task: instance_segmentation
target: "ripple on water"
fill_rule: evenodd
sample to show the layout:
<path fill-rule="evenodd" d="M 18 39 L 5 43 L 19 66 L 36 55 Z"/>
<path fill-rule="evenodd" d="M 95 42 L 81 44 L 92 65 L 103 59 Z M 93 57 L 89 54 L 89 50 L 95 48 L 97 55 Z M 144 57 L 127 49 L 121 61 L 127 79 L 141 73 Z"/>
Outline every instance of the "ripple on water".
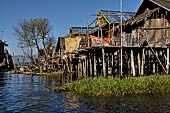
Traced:
<path fill-rule="evenodd" d="M 144 95 L 135 96 L 119 97 L 111 97 L 107 98 L 99 97 L 90 97 L 74 95 L 75 94 L 64 93 L 52 92 L 54 91 L 48 89 L 55 89 L 57 85 L 62 83 L 59 83 L 59 79 L 56 77 L 37 76 L 23 75 L 17 75 L 7 74 L 5 75 L 0 76 L 0 113 L 8 113 L 6 112 L 12 113 L 16 112 L 25 113 L 23 112 L 30 113 L 52 113 L 61 112 L 59 113 L 69 112 L 73 113 L 74 112 L 79 112 L 94 113 L 98 112 L 102 113 L 109 112 L 115 112 L 120 113 L 124 112 L 124 113 L 128 112 L 132 113 L 155 112 L 170 112 L 170 94 L 166 94 Z"/>

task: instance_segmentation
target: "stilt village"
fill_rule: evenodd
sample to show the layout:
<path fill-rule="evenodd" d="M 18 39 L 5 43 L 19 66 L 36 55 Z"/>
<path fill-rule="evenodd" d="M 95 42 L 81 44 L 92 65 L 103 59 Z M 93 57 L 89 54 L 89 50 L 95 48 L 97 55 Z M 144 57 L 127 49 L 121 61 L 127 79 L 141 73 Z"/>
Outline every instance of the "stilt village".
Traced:
<path fill-rule="evenodd" d="M 70 34 L 58 37 L 58 40 L 56 48 L 56 53 L 51 61 L 52 66 L 52 70 L 73 73 L 80 77 L 85 76 L 102 76 L 106 77 L 111 76 L 121 76 L 119 77 L 134 76 L 134 77 L 155 74 L 169 74 L 170 70 L 169 68 L 170 58 L 170 19 L 170 1 L 166 0 L 143 0 L 141 4 L 138 8 L 136 12 L 116 11 L 99 10 L 97 14 L 92 14 L 97 18 L 92 22 L 85 22 L 88 24 L 86 26 L 74 27 L 69 27 L 69 33 Z M 4 53 L 0 57 L 6 58 Z M 7 44 L 3 43 L 3 47 Z M 4 61 L 0 61 L 1 65 Z"/>
<path fill-rule="evenodd" d="M 57 48 L 58 55 L 57 62 L 59 70 L 65 70 L 69 72 L 75 72 L 79 76 L 100 76 L 100 75 L 105 77 L 110 76 L 140 76 L 154 74 L 169 74 L 169 62 L 170 55 L 169 51 L 170 45 L 170 1 L 166 0 L 143 0 L 141 4 L 136 12 L 113 11 L 99 10 L 96 15 L 96 19 L 89 25 L 87 21 L 87 26 L 83 27 L 70 27 L 70 31 L 69 35 L 58 37 L 58 41 Z"/>

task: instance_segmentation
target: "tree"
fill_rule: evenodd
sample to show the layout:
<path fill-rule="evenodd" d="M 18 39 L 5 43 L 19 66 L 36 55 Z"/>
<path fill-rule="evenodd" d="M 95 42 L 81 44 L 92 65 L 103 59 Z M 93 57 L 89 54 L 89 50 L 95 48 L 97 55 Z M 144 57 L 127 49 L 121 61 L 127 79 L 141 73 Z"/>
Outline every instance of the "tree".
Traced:
<path fill-rule="evenodd" d="M 21 22 L 15 27 L 13 28 L 14 32 L 14 35 L 18 37 L 18 47 L 22 48 L 22 50 L 25 50 L 25 48 L 28 48 L 28 52 L 23 52 L 28 55 L 28 56 L 31 60 L 32 64 L 39 67 L 39 69 L 42 67 L 46 69 L 44 70 L 48 70 L 49 64 L 49 60 L 51 56 L 50 55 L 49 51 L 53 51 L 54 53 L 55 39 L 52 33 L 51 32 L 51 27 L 49 24 L 49 23 L 48 19 L 42 18 L 38 18 L 40 19 L 32 19 L 29 21 L 25 20 Z M 37 63 L 33 57 L 33 49 L 36 48 L 38 53 L 39 58 Z"/>

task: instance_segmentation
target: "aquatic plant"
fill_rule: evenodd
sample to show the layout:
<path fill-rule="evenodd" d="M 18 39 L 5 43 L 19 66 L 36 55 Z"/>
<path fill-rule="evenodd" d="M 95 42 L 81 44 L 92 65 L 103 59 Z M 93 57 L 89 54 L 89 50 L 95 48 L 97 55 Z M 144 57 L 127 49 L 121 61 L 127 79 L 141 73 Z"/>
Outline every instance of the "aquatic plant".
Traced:
<path fill-rule="evenodd" d="M 68 84 L 62 87 L 58 88 L 57 87 L 57 91 L 63 91 L 75 93 L 83 95 L 102 96 L 113 96 L 111 95 L 117 96 L 121 96 L 135 94 L 141 94 L 146 93 L 144 94 L 152 93 L 156 93 L 161 92 L 165 93 L 166 92 L 170 92 L 170 76 L 166 75 L 161 75 L 163 76 L 158 75 L 155 75 L 151 76 L 134 78 L 127 78 L 123 79 L 115 78 L 105 78 L 101 77 L 97 78 L 84 78 Z"/>

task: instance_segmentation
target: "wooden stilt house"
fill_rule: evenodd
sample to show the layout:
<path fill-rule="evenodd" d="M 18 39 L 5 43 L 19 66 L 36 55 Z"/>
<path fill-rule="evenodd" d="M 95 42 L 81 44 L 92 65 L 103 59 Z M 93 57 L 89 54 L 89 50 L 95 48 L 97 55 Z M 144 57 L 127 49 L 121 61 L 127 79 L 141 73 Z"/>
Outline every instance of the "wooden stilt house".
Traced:
<path fill-rule="evenodd" d="M 5 46 L 7 46 L 7 44 L 1 40 L 0 41 L 0 63 L 2 63 L 4 58 L 5 58 Z"/>
<path fill-rule="evenodd" d="M 147 41 L 151 47 L 166 47 L 166 44 L 169 43 L 170 35 L 170 1 L 168 0 L 143 0 L 142 4 L 141 4 L 136 13 L 134 17 L 127 21 L 124 25 L 124 32 L 128 33 L 133 33 L 134 35 L 133 44 L 131 45 L 136 45 L 136 46 L 144 43 L 144 41 Z"/>

